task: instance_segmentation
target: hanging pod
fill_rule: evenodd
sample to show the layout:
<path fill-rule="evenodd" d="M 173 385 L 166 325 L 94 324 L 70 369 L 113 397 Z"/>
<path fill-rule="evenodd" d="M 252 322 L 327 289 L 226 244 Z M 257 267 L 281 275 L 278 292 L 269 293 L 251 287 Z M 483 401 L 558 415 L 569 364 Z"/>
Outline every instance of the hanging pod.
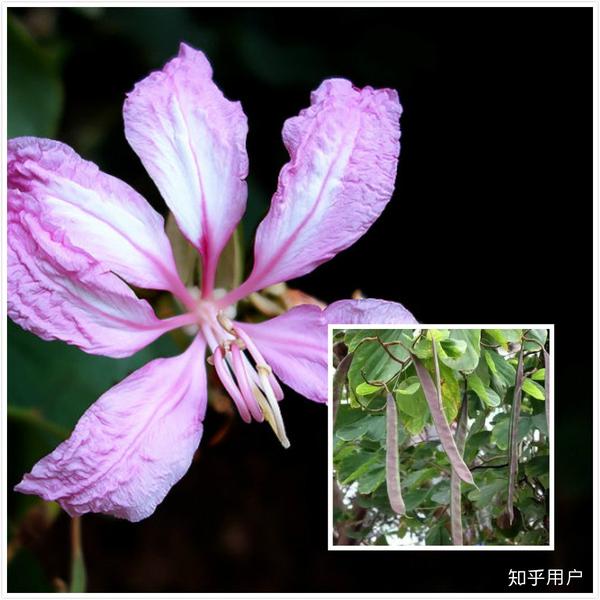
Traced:
<path fill-rule="evenodd" d="M 387 415 L 386 431 L 386 477 L 387 491 L 391 507 L 398 515 L 404 515 L 406 511 L 402 496 L 399 471 L 398 441 L 397 430 L 397 409 L 395 400 L 392 394 L 388 392 L 387 396 L 386 417 Z"/>
<path fill-rule="evenodd" d="M 453 437 L 452 432 L 442 408 L 442 397 L 437 354 L 435 347 L 435 342 L 433 342 L 433 355 L 436 374 L 437 389 L 428 371 L 421 361 L 417 356 L 412 355 L 412 359 L 433 419 L 434 424 L 440 439 L 440 441 L 453 469 L 462 480 L 470 484 L 475 485 L 471 472 L 463 460 L 458 450 Z"/>
<path fill-rule="evenodd" d="M 515 485 L 518 467 L 518 428 L 521 409 L 522 387 L 524 376 L 523 360 L 524 350 L 523 342 L 519 354 L 512 407 L 509 434 L 509 453 L 510 457 L 507 505 L 507 511 L 509 519 L 509 524 L 512 524 L 514 517 L 513 502 Z"/>
<path fill-rule="evenodd" d="M 451 529 L 453 545 L 463 545 L 462 515 L 461 502 L 461 481 L 456 471 L 452 468 L 451 477 Z M 468 420 L 466 382 L 465 380 L 465 393 L 461 405 L 455 437 L 455 443 L 460 456 L 463 456 L 467 434 Z"/>

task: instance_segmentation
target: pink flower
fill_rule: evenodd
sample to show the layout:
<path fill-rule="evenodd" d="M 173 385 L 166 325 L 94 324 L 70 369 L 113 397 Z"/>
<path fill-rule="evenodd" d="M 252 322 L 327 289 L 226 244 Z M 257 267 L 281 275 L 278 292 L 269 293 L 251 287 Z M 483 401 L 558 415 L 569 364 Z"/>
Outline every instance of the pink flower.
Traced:
<path fill-rule="evenodd" d="M 228 319 L 225 309 L 256 290 L 306 274 L 356 241 L 377 218 L 392 195 L 398 158 L 400 105 L 395 90 L 357 89 L 344 79 L 325 80 L 312 95 L 310 107 L 285 123 L 282 137 L 292 159 L 282 169 L 270 210 L 256 233 L 253 271 L 244 283 L 220 298 L 213 288 L 219 256 L 243 214 L 246 205 L 248 160 L 245 145 L 248 124 L 239 102 L 229 102 L 212 81 L 212 70 L 204 54 L 183 44 L 177 57 L 136 85 L 124 103 L 125 134 L 175 216 L 182 232 L 200 253 L 203 267 L 201 293 L 194 296 L 180 281 L 161 216 L 127 184 L 104 173 L 58 141 L 27 137 L 8 141 L 8 313 L 17 324 L 47 340 L 59 339 L 96 355 L 127 357 L 172 328 L 194 325 L 198 330 L 188 349 L 177 357 L 153 360 L 100 397 L 81 417 L 71 437 L 35 465 L 15 490 L 58 502 L 71 516 L 97 511 L 136 521 L 148 517 L 187 470 L 200 441 L 207 400 L 205 361 L 207 347 L 218 375 L 245 422 L 268 420 L 284 446 L 289 446 L 278 404 L 284 395 L 275 376 L 301 394 L 317 402 L 327 402 L 327 322 L 414 322 L 413 316 L 400 305 L 376 300 L 336 302 L 326 309 L 304 304 L 261 324 L 246 324 Z M 138 298 L 127 283 L 137 287 L 170 291 L 186 309 L 186 313 L 161 321 L 146 301 Z"/>

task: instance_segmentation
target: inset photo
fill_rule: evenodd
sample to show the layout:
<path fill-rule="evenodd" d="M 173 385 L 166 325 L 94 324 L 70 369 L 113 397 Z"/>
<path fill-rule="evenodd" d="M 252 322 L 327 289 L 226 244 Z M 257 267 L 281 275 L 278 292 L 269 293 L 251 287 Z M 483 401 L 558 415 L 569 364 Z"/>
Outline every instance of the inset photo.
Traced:
<path fill-rule="evenodd" d="M 329 550 L 406 549 L 553 549 L 552 363 L 553 326 L 473 326 L 423 325 L 418 327 L 335 325 L 329 327 L 330 355 Z"/>

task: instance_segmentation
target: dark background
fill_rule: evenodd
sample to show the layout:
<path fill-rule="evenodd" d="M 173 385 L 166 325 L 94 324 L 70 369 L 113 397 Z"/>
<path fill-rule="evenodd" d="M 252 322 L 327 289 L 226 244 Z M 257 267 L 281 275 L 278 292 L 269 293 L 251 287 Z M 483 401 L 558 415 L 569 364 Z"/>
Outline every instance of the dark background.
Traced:
<path fill-rule="evenodd" d="M 592 207 L 591 202 L 592 8 L 385 8 L 171 9 L 21 9 L 8 11 L 47 58 L 48 71 L 58 85 L 56 119 L 47 132 L 126 181 L 164 210 L 155 188 L 124 139 L 120 110 L 124 95 L 135 83 L 176 53 L 180 39 L 204 50 L 213 64 L 215 78 L 227 97 L 241 100 L 249 119 L 250 191 L 247 243 L 274 190 L 278 171 L 287 159 L 280 135 L 283 120 L 308 105 L 309 93 L 326 77 L 343 76 L 360 85 L 397 88 L 403 105 L 402 147 L 396 193 L 380 219 L 358 243 L 293 285 L 328 302 L 347 297 L 358 287 L 368 296 L 403 302 L 422 323 L 555 323 L 556 399 L 555 482 L 556 552 L 328 552 L 326 410 L 288 391 L 283 410 L 292 447 L 284 452 L 268 428 L 235 421 L 221 443 L 205 443 L 222 428 L 221 416 L 209 410 L 199 458 L 150 519 L 134 524 L 88 514 L 82 522 L 90 592 L 413 592 L 592 591 Z M 90 391 L 66 406 L 70 380 L 115 363 L 38 341 L 12 327 L 9 331 L 9 402 L 26 406 L 49 402 L 65 428 L 96 398 Z M 35 528 L 9 566 L 9 591 L 41 591 L 55 575 L 68 580 L 69 520 L 63 513 L 40 533 Z M 43 452 L 31 447 L 31 439 L 40 440 L 31 424 L 16 413 L 9 420 L 9 489 Z M 508 569 L 581 569 L 585 577 L 567 587 L 508 588 Z M 10 102 L 25 61 L 9 42 L 9 135 L 28 133 L 26 120 L 10 120 L 15 111 L 31 115 L 48 90 Z M 22 534 L 27 505 L 9 491 L 11 531 Z M 38 370 L 56 363 L 67 370 L 58 385 L 55 370 L 46 382 Z M 98 381 L 100 392 L 125 374 L 116 373 Z"/>

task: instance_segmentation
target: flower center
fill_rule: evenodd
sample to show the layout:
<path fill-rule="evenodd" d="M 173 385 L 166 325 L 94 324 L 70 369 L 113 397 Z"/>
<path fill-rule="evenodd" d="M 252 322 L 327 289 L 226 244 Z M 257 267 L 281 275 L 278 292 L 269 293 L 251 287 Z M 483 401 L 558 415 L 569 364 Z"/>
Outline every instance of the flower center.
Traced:
<path fill-rule="evenodd" d="M 283 398 L 283 393 L 269 366 L 260 352 L 249 336 L 230 319 L 226 310 L 218 309 L 213 300 L 199 300 L 194 312 L 198 326 L 212 352 L 209 362 L 213 364 L 220 379 L 235 404 L 242 419 L 246 422 L 267 420 L 281 443 L 286 449 L 290 445 L 285 429 L 278 402 Z"/>

